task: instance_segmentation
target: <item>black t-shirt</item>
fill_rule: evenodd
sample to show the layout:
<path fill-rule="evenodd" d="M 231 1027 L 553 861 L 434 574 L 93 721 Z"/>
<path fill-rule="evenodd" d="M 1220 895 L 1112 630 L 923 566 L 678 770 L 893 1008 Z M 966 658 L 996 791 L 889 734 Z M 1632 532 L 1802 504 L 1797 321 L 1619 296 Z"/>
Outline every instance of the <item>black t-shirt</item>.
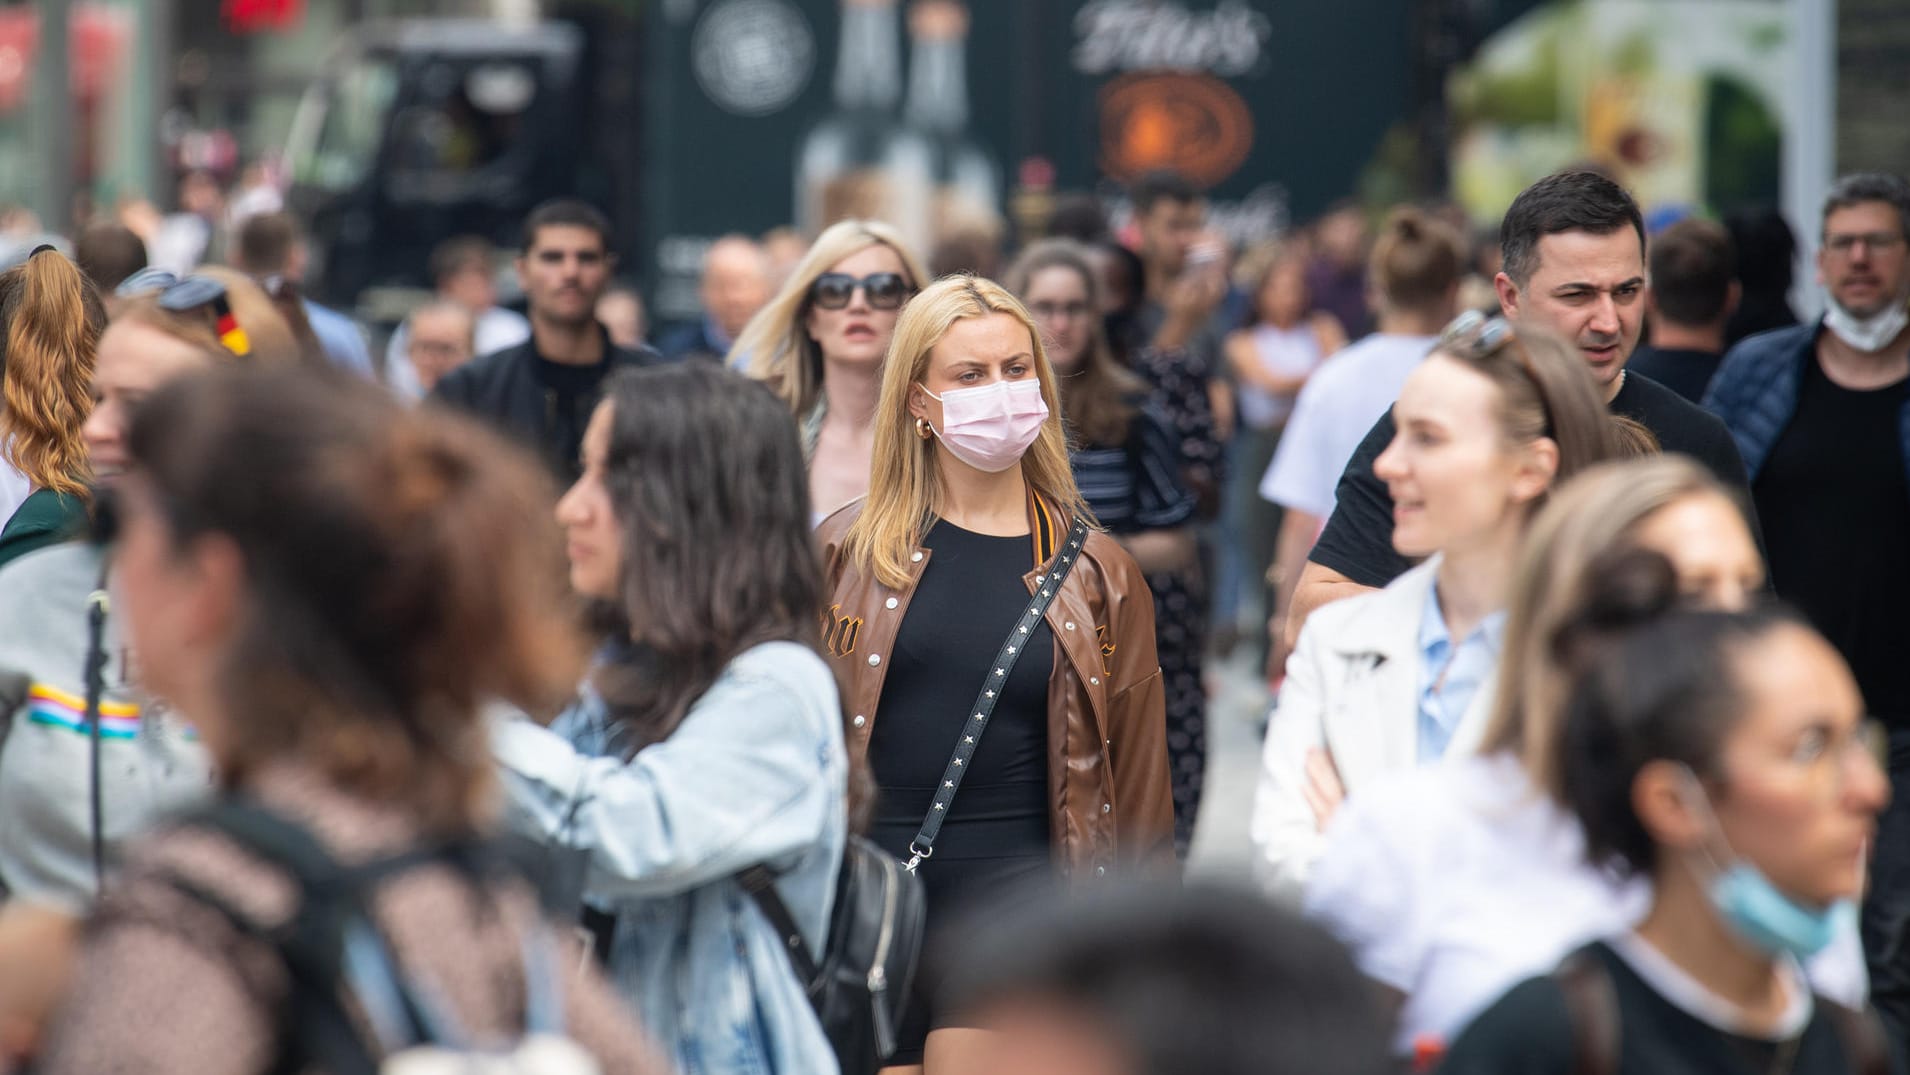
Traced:
<path fill-rule="evenodd" d="M 601 362 L 585 365 L 557 363 L 535 354 L 533 360 L 533 374 L 546 396 L 546 444 L 561 454 L 552 464 L 564 464 L 574 473 L 581 455 L 582 439 L 591 414 L 599 400 L 601 385 L 606 373 L 607 363 Z"/>
<path fill-rule="evenodd" d="M 1722 353 L 1692 349 L 1641 346 L 1634 353 L 1625 366 L 1630 376 L 1644 376 L 1671 390 L 1692 404 L 1700 403 L 1722 360 Z"/>
<path fill-rule="evenodd" d="M 1904 653 L 1906 611 L 1910 609 L 1910 489 L 1899 432 L 1910 379 L 1876 390 L 1856 391 L 1834 384 L 1814 356 L 1806 364 L 1793 417 L 1770 451 L 1752 491 L 1761 517 L 1766 520 L 1770 570 L 1777 594 L 1800 608 L 1850 662 L 1870 711 L 1894 727 L 1910 726 L 1910 664 Z"/>
<path fill-rule="evenodd" d="M 1608 946 L 1598 942 L 1585 949 L 1605 967 L 1617 1001 L 1619 1049 L 1616 1075 L 1666 1075 L 1670 1073 L 1763 1075 L 1774 1070 L 1799 1075 L 1857 1075 L 1828 1002 L 1819 998 L 1793 1054 L 1790 1044 L 1739 1036 L 1702 1021 L 1660 995 Z M 1530 979 L 1509 991 L 1459 1035 L 1437 1070 L 1440 1075 L 1572 1075 L 1579 1070 L 1577 1032 L 1562 986 L 1548 976 Z"/>
<path fill-rule="evenodd" d="M 1411 567 L 1413 562 L 1395 551 L 1392 544 L 1393 503 L 1384 483 L 1373 473 L 1374 462 L 1392 440 L 1396 430 L 1390 407 L 1356 449 L 1336 487 L 1337 504 L 1308 559 L 1365 586 L 1382 588 Z M 1691 455 L 1749 504 L 1745 467 L 1730 435 L 1721 420 L 1646 377 L 1627 372 L 1622 386 L 1609 405 L 1611 412 L 1638 422 L 1655 435 L 1664 451 Z M 1758 520 L 1750 519 L 1755 536 Z"/>
<path fill-rule="evenodd" d="M 934 552 L 917 585 L 893 647 L 868 747 L 868 757 L 879 792 L 874 836 L 887 850 L 902 856 L 925 815 L 998 651 L 1032 598 L 1022 579 L 1034 566 L 1030 537 L 983 536 L 938 520 L 921 543 Z M 1045 620 L 1030 633 L 1022 655 L 1007 680 L 936 843 L 933 861 L 940 867 L 952 859 L 1048 854 L 1048 686 L 1055 658 L 1053 634 Z"/>

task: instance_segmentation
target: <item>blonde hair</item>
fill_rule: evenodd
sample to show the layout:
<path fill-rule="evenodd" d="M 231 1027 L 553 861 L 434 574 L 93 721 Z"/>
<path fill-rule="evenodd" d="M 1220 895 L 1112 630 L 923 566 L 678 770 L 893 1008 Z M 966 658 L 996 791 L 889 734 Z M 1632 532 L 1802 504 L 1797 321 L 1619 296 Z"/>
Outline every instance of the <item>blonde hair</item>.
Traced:
<path fill-rule="evenodd" d="M 1638 526 L 1658 511 L 1693 496 L 1716 496 L 1736 505 L 1736 501 L 1708 471 L 1688 458 L 1672 455 L 1605 463 L 1588 469 L 1559 489 L 1531 523 L 1515 570 L 1493 709 L 1479 747 L 1481 753 L 1512 752 L 1520 758 L 1535 785 L 1562 802 L 1560 748 L 1561 716 L 1571 679 L 1551 650 L 1551 640 L 1586 599 L 1593 585 L 1592 568 L 1610 554 L 1635 543 Z"/>
<path fill-rule="evenodd" d="M 853 219 L 839 222 L 824 230 L 790 273 L 775 296 L 753 316 L 735 340 L 726 362 L 733 365 L 741 358 L 747 358 L 749 376 L 766 383 L 800 420 L 810 413 L 821 398 L 823 359 L 818 344 L 809 336 L 805 323 L 810 307 L 810 293 L 816 279 L 844 259 L 878 244 L 890 248 L 902 263 L 911 290 L 923 286 L 928 277 L 918 259 L 908 250 L 899 232 L 880 221 Z"/>
<path fill-rule="evenodd" d="M 1071 517 L 1092 519 L 1071 472 L 1054 373 L 1032 317 L 1008 290 L 985 278 L 956 274 L 933 283 L 904 306 L 885 360 L 875 415 L 870 489 L 861 512 L 842 540 L 841 554 L 846 562 L 886 587 L 901 589 L 909 582 L 909 557 L 939 505 L 941 491 L 934 440 L 918 437 L 908 405 L 911 388 L 926 376 L 932 351 L 957 321 L 1003 314 L 1012 316 L 1030 335 L 1036 375 L 1050 415 L 1020 462 L 1026 485 L 1049 505 Z"/>

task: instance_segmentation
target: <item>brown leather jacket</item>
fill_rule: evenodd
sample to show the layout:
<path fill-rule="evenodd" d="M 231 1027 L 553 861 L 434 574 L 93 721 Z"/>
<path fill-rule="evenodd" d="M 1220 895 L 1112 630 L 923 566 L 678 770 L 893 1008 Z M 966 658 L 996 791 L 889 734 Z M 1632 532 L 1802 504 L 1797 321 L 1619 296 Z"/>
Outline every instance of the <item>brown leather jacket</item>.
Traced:
<path fill-rule="evenodd" d="M 1090 531 L 1081 556 L 1046 612 L 1056 648 L 1049 688 L 1049 784 L 1057 868 L 1076 881 L 1102 878 L 1140 864 L 1171 868 L 1173 819 L 1166 754 L 1163 681 L 1157 659 L 1152 598 L 1141 571 L 1123 548 L 1105 533 Z M 863 507 L 860 499 L 833 514 L 818 528 L 831 594 L 825 616 L 825 656 L 836 673 L 842 702 L 851 720 L 851 750 L 866 751 L 888 668 L 886 660 L 932 550 L 917 547 L 912 556 L 910 587 L 892 591 L 848 565 L 839 554 L 841 541 Z M 1031 495 L 1029 510 L 1036 567 L 1023 577 L 1032 597 L 1038 576 L 1065 541 L 1070 521 Z"/>

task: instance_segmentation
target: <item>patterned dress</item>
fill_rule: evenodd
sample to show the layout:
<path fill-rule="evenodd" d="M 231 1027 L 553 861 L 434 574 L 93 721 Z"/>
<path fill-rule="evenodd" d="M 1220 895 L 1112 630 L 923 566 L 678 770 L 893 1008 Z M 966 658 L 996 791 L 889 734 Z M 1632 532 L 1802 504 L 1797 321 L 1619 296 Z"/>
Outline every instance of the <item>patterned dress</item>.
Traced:
<path fill-rule="evenodd" d="M 1183 858 L 1191 841 L 1202 790 L 1206 756 L 1204 658 L 1208 626 L 1207 548 L 1198 565 L 1185 571 L 1152 573 L 1146 576 L 1155 601 L 1158 652 L 1164 679 L 1167 739 L 1176 828 L 1176 846 Z M 1208 347 L 1166 351 L 1144 346 L 1133 350 L 1132 367 L 1152 388 L 1151 410 L 1162 418 L 1178 452 L 1184 485 L 1196 495 L 1198 520 L 1211 521 L 1224 475 L 1224 443 L 1220 440 L 1208 390 L 1216 359 Z"/>

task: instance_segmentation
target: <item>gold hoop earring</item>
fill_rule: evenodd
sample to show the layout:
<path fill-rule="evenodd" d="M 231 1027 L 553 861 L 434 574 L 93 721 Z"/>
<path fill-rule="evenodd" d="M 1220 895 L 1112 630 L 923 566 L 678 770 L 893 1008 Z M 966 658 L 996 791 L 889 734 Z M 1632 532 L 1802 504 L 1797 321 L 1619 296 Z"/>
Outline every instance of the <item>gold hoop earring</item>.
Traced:
<path fill-rule="evenodd" d="M 924 441 L 928 441 L 932 435 L 932 427 L 925 418 L 918 417 L 915 421 L 915 431 L 918 438 Z"/>

